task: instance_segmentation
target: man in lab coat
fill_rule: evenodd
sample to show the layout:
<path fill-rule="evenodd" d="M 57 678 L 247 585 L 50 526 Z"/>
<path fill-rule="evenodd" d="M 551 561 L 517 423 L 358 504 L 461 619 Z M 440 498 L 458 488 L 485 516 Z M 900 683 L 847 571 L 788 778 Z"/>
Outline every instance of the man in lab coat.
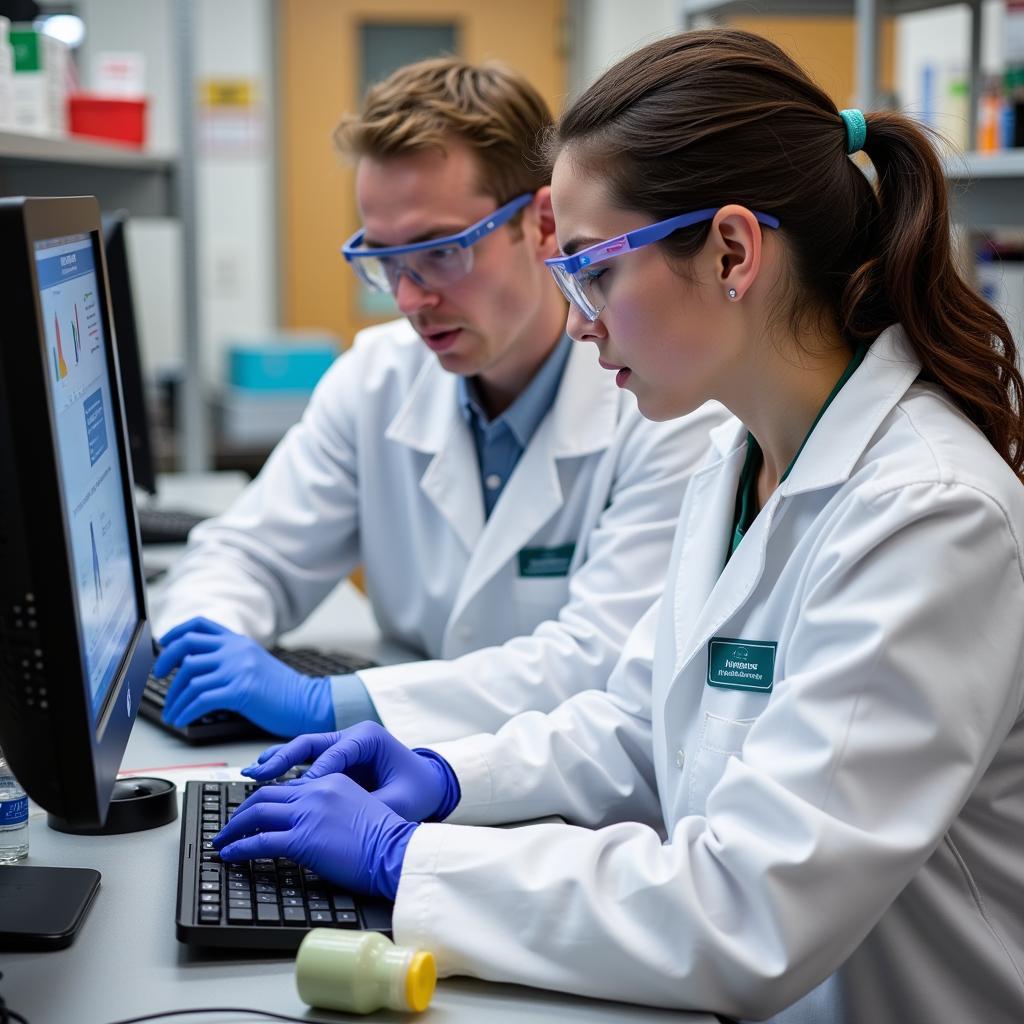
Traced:
<path fill-rule="evenodd" d="M 627 635 L 662 590 L 675 522 L 688 476 L 708 450 L 708 433 L 724 416 L 714 404 L 672 423 L 647 422 L 587 346 L 574 345 L 564 333 L 566 308 L 542 261 L 557 254 L 549 186 L 539 147 L 551 115 L 533 87 L 507 68 L 443 58 L 406 66 L 369 91 L 361 115 L 344 118 L 335 135 L 341 151 L 356 161 L 356 194 L 364 227 L 345 245 L 345 257 L 365 284 L 392 292 L 404 318 L 364 330 L 318 385 L 301 422 L 282 440 L 259 475 L 226 514 L 197 527 L 155 610 L 156 631 L 165 633 L 157 674 L 178 668 L 164 714 L 179 726 L 215 709 L 232 709 L 283 736 L 378 720 L 405 742 L 426 742 L 493 730 L 523 710 L 549 711 L 578 690 L 603 687 Z M 300 623 L 337 583 L 360 564 L 381 633 L 428 659 L 325 680 L 299 676 L 258 646 Z"/>

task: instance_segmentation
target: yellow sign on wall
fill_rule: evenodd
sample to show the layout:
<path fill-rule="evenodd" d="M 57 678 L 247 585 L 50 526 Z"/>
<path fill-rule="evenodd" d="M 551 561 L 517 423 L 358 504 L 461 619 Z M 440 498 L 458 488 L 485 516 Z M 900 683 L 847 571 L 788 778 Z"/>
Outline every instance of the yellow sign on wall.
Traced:
<path fill-rule="evenodd" d="M 252 107 L 255 102 L 255 87 L 252 80 L 244 79 L 207 79 L 202 82 L 201 89 L 202 104 L 207 107 L 224 107 L 237 108 Z"/>

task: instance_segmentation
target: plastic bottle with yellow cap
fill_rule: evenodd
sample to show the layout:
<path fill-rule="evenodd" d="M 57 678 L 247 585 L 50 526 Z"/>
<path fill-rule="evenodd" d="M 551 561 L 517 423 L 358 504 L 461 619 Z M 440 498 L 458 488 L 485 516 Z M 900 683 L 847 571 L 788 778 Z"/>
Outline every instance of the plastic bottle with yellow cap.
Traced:
<path fill-rule="evenodd" d="M 296 963 L 296 983 L 300 998 L 308 1005 L 326 1009 L 365 1014 L 384 1007 L 401 1011 L 422 1012 L 429 1005 L 436 983 L 436 965 L 432 952 L 396 946 L 381 933 L 318 928 L 310 931 L 299 946 Z"/>

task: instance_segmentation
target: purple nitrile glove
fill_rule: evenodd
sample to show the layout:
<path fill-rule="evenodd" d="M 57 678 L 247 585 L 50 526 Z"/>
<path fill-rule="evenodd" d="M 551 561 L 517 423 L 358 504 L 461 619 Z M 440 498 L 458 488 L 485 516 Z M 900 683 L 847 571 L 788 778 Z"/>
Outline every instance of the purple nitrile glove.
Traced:
<path fill-rule="evenodd" d="M 411 821 L 441 821 L 450 814 L 457 804 L 461 794 L 456 776 L 446 761 L 433 751 L 421 748 L 411 750 L 376 723 L 364 722 L 345 730 L 301 736 L 285 744 L 264 750 L 255 764 L 243 769 L 243 774 L 260 782 L 278 777 L 295 765 L 314 761 L 303 777 L 287 785 L 299 787 L 336 772 L 349 776 L 404 818 Z"/>
<path fill-rule="evenodd" d="M 206 618 L 196 617 L 175 627 L 160 639 L 163 649 L 152 669 L 157 678 L 178 669 L 167 695 L 163 715 L 165 721 L 179 728 L 213 711 L 230 710 L 241 714 L 267 731 L 286 737 L 334 726 L 334 713 L 329 679 L 304 676 L 282 663 L 254 640 L 236 633 Z"/>
<path fill-rule="evenodd" d="M 326 880 L 350 890 L 395 899 L 405 852 L 417 824 L 403 819 L 382 802 L 345 775 L 333 774 L 298 787 L 268 786 L 259 789 L 240 805 L 213 842 L 223 860 L 228 863 L 263 858 L 286 857 L 316 872 Z"/>

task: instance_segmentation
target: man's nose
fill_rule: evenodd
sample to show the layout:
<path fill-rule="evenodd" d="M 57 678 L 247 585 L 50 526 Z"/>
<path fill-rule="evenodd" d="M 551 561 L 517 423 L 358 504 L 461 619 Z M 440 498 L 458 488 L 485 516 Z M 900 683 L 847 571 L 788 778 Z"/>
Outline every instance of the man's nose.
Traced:
<path fill-rule="evenodd" d="M 393 291 L 396 304 L 403 315 L 409 316 L 435 305 L 439 298 L 437 292 L 428 289 L 417 276 L 404 267 L 398 269 L 397 278 L 393 285 Z"/>

